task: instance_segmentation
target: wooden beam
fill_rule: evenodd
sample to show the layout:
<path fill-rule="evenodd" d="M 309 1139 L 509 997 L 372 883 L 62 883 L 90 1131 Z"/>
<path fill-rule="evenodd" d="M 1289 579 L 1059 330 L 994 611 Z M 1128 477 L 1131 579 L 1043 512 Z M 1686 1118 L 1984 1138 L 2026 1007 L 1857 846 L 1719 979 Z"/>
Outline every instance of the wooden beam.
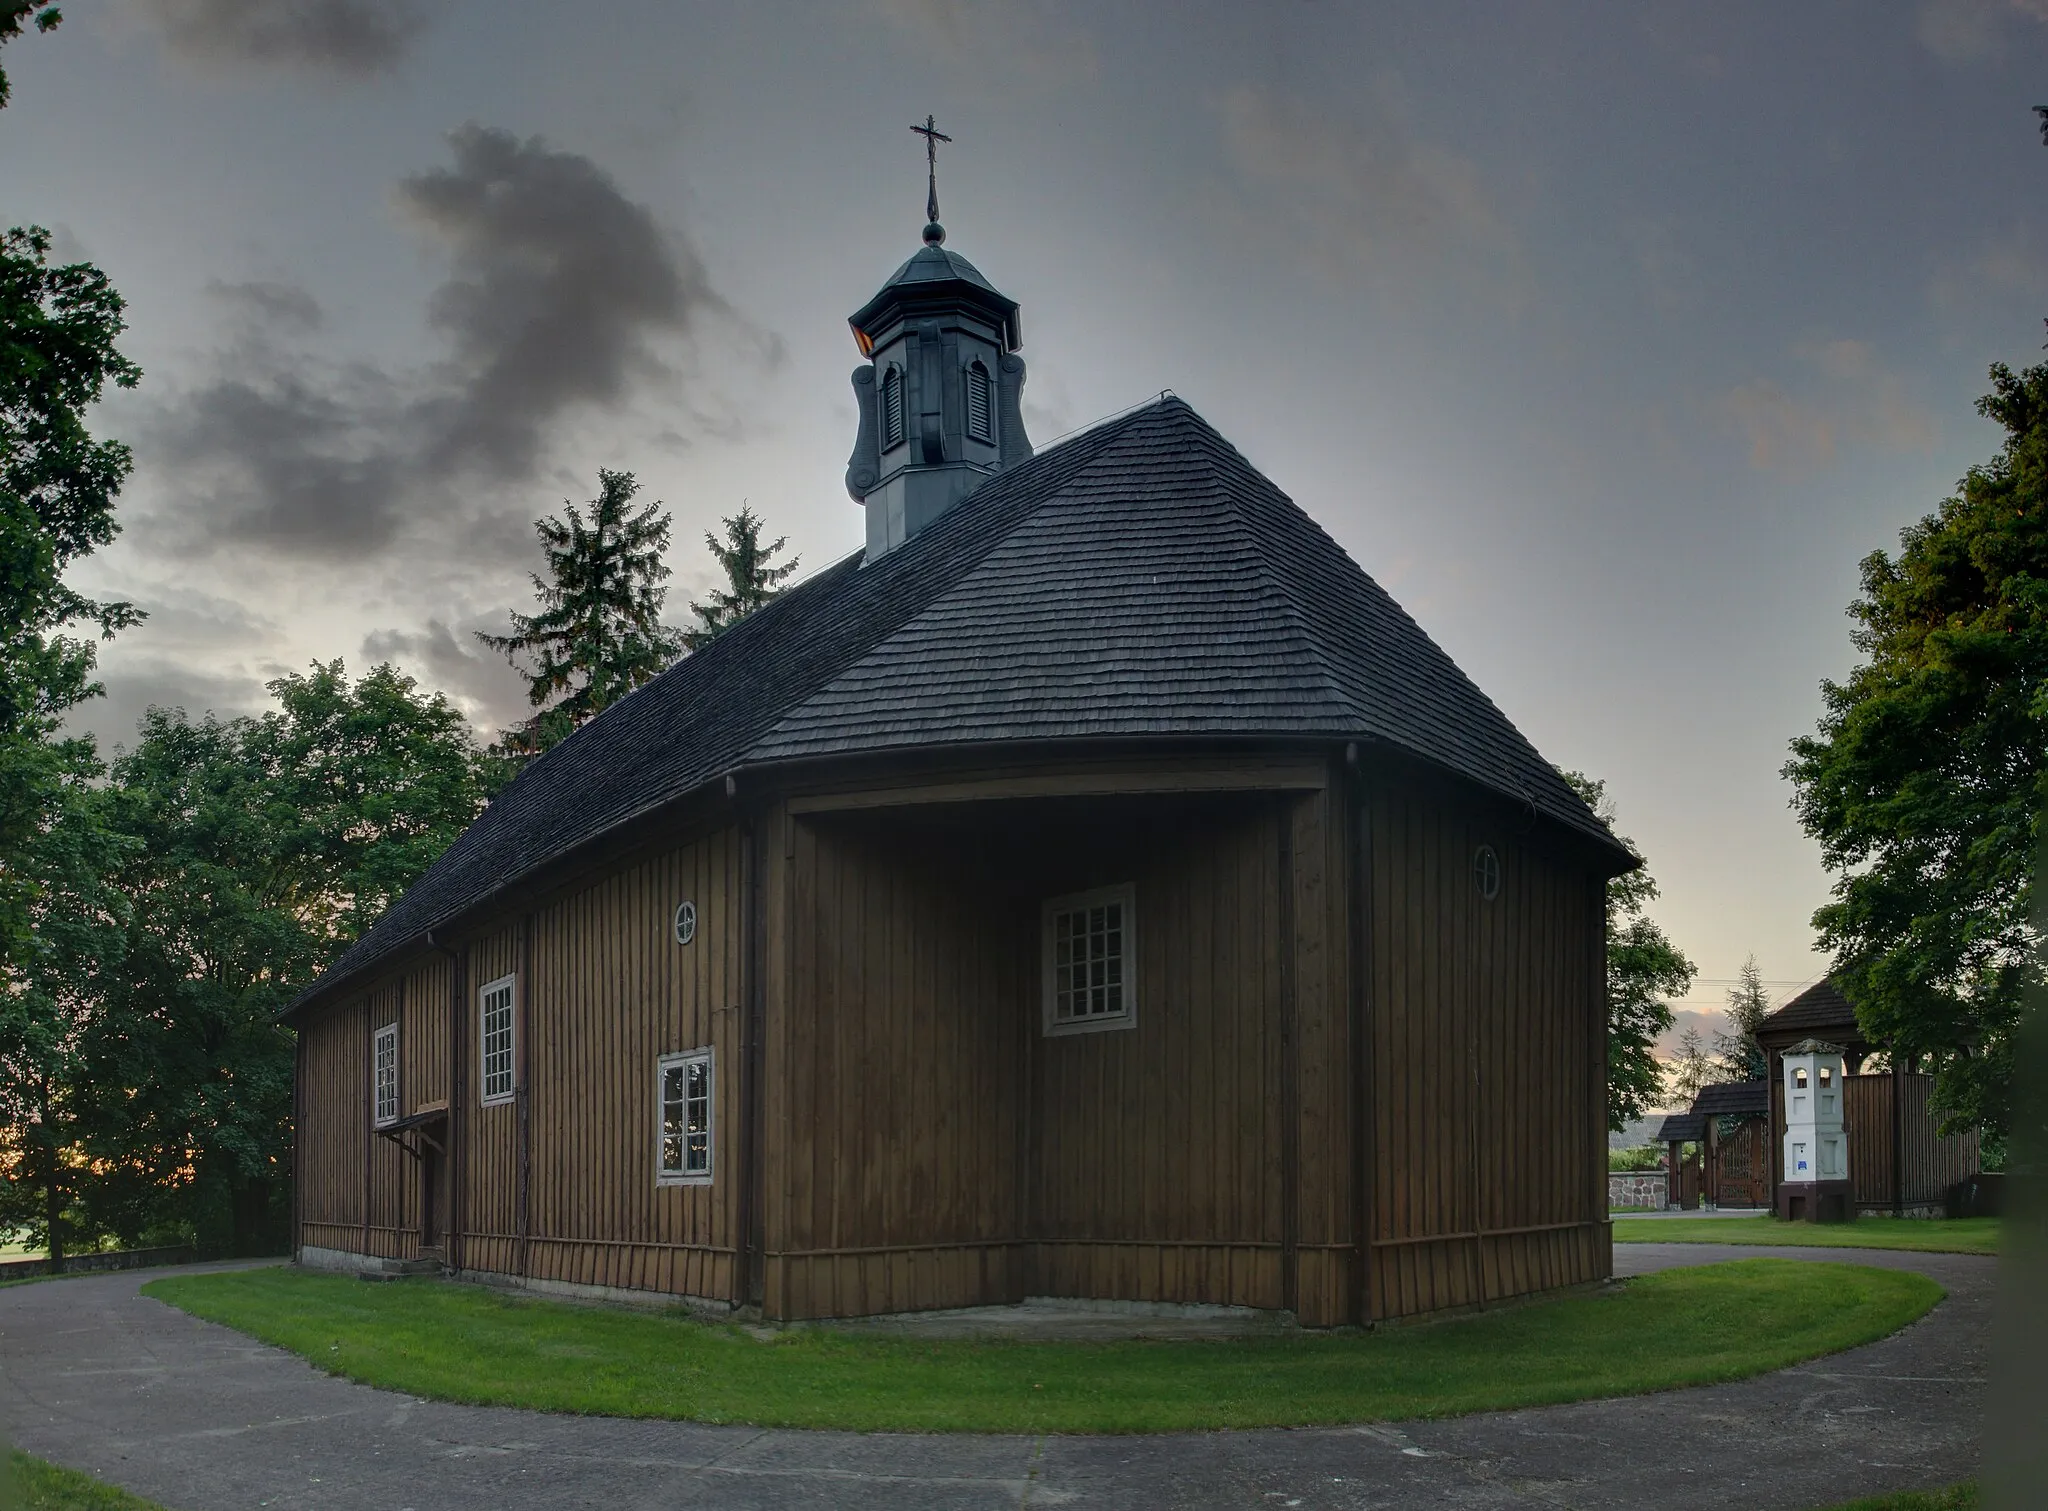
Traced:
<path fill-rule="evenodd" d="M 1327 773 L 1322 762 L 1312 757 L 1293 759 L 1264 759 L 1206 768 L 1153 769 L 1127 766 L 1088 771 L 1030 773 L 791 797 L 788 807 L 793 814 L 847 811 L 907 806 L 1034 798 L 1190 794 L 1263 791 L 1316 791 L 1327 787 Z"/>

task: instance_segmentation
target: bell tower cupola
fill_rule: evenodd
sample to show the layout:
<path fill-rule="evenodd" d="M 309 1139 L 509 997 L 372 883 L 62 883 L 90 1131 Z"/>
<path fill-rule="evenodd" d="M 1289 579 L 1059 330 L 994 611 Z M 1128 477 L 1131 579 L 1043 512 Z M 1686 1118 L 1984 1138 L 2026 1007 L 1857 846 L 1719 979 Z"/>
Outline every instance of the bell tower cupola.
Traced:
<path fill-rule="evenodd" d="M 997 291 L 966 258 L 945 248 L 946 231 L 938 221 L 935 165 L 937 144 L 949 140 L 930 118 L 911 129 L 925 138 L 928 162 L 928 201 L 922 246 L 848 322 L 864 362 L 852 374 L 860 424 L 846 474 L 847 491 L 867 508 L 867 560 L 873 561 L 911 538 L 989 478 L 1032 454 L 1020 414 L 1024 374 L 1017 304 Z"/>

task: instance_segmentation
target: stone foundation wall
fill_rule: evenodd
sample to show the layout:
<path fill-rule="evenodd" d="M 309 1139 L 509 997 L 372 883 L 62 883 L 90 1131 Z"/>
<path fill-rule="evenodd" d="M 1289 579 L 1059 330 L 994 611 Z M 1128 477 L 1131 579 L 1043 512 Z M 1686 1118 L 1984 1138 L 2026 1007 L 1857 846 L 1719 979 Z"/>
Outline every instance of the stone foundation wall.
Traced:
<path fill-rule="evenodd" d="M 1644 1208 L 1661 1210 L 1668 1206 L 1670 1199 L 1667 1173 L 1661 1170 L 1652 1172 L 1608 1173 L 1608 1204 L 1610 1208 Z"/>

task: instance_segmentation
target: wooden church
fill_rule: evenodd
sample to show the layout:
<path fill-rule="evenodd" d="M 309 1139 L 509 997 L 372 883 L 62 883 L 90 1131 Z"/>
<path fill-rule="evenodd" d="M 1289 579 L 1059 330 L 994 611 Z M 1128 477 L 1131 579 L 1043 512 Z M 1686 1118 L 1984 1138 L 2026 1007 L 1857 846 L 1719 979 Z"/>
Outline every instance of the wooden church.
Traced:
<path fill-rule="evenodd" d="M 879 1314 L 1053 1297 L 1258 1307 L 1326 1327 L 1474 1305 L 1607 1277 L 1603 884 L 1635 861 L 1491 702 L 1329 536 L 1182 401 L 1168 397 L 1036 453 L 1024 435 L 1018 307 L 945 243 L 934 209 L 922 246 L 853 317 L 859 426 L 846 484 L 866 512 L 866 548 L 803 582 L 536 760 L 286 1016 L 298 1030 L 296 1251 L 303 1264 L 375 1270 L 414 1261 L 455 1275 L 571 1294 L 648 1293 L 777 1320 Z"/>

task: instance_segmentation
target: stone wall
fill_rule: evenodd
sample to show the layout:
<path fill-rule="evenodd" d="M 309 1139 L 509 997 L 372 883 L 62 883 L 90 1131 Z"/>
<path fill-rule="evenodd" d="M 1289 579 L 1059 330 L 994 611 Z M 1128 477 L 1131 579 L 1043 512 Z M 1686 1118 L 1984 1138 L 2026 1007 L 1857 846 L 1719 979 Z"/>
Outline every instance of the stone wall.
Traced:
<path fill-rule="evenodd" d="M 195 1252 L 188 1246 L 135 1250 L 78 1253 L 66 1255 L 62 1267 L 62 1273 L 84 1273 L 191 1263 L 197 1258 Z M 0 1280 L 11 1280 L 49 1274 L 49 1264 L 47 1258 L 32 1258 L 0 1263 Z"/>
<path fill-rule="evenodd" d="M 1670 1201 L 1667 1172 L 1661 1170 L 1649 1172 L 1610 1173 L 1608 1177 L 1608 1204 L 1610 1208 L 1645 1208 L 1661 1210 L 1668 1206 Z"/>

